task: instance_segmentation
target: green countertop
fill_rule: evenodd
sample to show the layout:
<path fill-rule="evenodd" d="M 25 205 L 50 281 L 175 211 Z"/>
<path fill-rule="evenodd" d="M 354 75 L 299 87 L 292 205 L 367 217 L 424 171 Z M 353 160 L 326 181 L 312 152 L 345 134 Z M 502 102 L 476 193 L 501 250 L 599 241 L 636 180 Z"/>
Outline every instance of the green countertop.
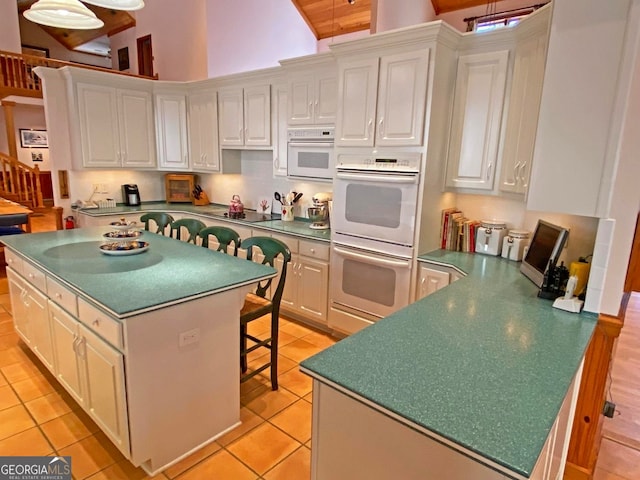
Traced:
<path fill-rule="evenodd" d="M 306 239 L 330 242 L 330 230 L 316 230 L 309 228 L 310 220 L 296 217 L 295 221 L 269 220 L 258 222 L 248 222 L 241 219 L 230 219 L 209 214 L 212 209 L 227 209 L 226 205 L 213 204 L 202 206 L 195 206 L 190 203 L 178 203 L 148 202 L 135 207 L 120 205 L 114 208 L 94 209 L 81 209 L 77 211 L 90 216 L 99 216 L 138 213 L 143 213 L 153 211 L 173 212 L 194 214 L 212 220 L 239 224 L 253 228 L 262 229 L 273 232 L 297 236 Z"/>
<path fill-rule="evenodd" d="M 100 305 L 116 317 L 123 318 L 193 298 L 209 295 L 254 282 L 275 275 L 275 270 L 270 267 L 148 232 L 144 232 L 140 239 L 149 242 L 149 251 L 129 256 L 108 256 L 100 252 L 99 245 L 108 241 L 102 235 L 112 229 L 108 227 L 91 227 L 79 229 L 6 236 L 2 237 L 2 242 L 50 274 Z"/>
<path fill-rule="evenodd" d="M 301 363 L 302 370 L 321 380 L 325 379 L 404 418 L 407 422 L 442 436 L 525 477 L 530 476 L 573 378 L 579 367 L 597 320 L 594 314 L 574 314 L 552 308 L 551 301 L 536 298 L 537 287 L 519 272 L 519 264 L 499 257 L 443 251 L 436 251 L 419 259 L 454 266 L 465 272 L 467 276 L 353 335 Z"/>

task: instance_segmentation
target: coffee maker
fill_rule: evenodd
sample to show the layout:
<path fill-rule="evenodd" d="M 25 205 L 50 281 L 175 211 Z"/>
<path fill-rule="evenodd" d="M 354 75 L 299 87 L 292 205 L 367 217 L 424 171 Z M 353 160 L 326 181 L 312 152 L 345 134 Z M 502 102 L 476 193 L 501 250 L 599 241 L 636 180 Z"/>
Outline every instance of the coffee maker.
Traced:
<path fill-rule="evenodd" d="M 139 206 L 141 202 L 140 197 L 138 186 L 135 184 L 123 184 L 122 187 L 123 193 L 123 197 L 124 201 L 127 206 Z"/>
<path fill-rule="evenodd" d="M 312 198 L 313 206 L 308 208 L 308 216 L 312 223 L 310 224 L 309 228 L 314 229 L 322 230 L 330 228 L 329 223 L 329 215 L 330 205 L 332 201 L 332 193 L 328 192 L 316 193 Z"/>

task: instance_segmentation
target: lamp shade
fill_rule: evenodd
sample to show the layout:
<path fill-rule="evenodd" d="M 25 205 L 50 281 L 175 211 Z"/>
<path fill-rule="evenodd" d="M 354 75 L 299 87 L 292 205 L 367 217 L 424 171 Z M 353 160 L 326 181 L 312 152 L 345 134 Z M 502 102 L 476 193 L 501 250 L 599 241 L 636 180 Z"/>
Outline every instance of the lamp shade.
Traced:
<path fill-rule="evenodd" d="M 39 0 L 23 13 L 24 17 L 33 22 L 44 25 L 53 27 L 73 29 L 95 29 L 104 26 L 102 20 L 98 19 L 93 12 L 77 0 Z"/>
<path fill-rule="evenodd" d="M 142 9 L 145 5 L 143 0 L 82 0 L 86 3 L 94 5 L 105 8 L 120 10 L 132 11 Z"/>

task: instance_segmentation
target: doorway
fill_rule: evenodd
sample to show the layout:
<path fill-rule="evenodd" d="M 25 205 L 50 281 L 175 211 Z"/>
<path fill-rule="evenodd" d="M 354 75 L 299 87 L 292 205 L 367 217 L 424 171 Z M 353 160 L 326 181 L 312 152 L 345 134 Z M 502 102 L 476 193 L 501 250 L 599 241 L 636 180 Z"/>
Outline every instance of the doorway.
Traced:
<path fill-rule="evenodd" d="M 153 66 L 153 61 L 152 46 L 151 35 L 147 35 L 137 39 L 138 67 L 138 74 L 150 77 L 154 77 Z"/>

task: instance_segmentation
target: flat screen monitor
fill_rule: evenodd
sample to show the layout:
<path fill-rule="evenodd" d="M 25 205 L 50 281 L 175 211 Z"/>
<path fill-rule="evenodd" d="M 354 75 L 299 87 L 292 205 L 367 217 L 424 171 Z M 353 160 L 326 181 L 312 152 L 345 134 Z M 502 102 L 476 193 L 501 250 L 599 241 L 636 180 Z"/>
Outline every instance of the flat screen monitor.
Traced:
<path fill-rule="evenodd" d="M 538 287 L 542 286 L 544 275 L 549 265 L 554 266 L 556 265 L 562 249 L 566 242 L 569 233 L 568 229 L 558 226 L 539 219 L 527 252 L 523 260 L 520 268 L 521 272 L 535 283 Z"/>

